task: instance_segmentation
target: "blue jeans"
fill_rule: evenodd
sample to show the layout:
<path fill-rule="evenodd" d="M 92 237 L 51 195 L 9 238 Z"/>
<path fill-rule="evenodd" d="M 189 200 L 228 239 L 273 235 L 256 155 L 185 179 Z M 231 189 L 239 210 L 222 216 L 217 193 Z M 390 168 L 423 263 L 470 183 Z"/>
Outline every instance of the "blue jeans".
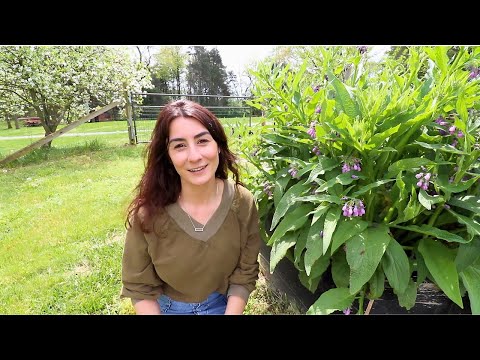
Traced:
<path fill-rule="evenodd" d="M 165 295 L 161 295 L 157 301 L 159 302 L 162 314 L 169 315 L 222 315 L 225 313 L 227 301 L 227 296 L 214 291 L 213 293 L 208 296 L 206 300 L 198 303 L 192 303 L 176 301 Z"/>

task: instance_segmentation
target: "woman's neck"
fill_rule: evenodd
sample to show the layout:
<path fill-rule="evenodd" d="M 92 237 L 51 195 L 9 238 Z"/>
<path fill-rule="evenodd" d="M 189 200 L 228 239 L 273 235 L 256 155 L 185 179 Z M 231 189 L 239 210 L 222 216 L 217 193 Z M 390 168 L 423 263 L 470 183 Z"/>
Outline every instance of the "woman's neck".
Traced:
<path fill-rule="evenodd" d="M 197 206 L 206 205 L 216 200 L 220 191 L 220 186 L 221 180 L 215 178 L 204 185 L 196 186 L 182 183 L 182 187 L 181 192 L 179 196 L 179 200 L 184 204 L 188 203 L 192 206 Z"/>

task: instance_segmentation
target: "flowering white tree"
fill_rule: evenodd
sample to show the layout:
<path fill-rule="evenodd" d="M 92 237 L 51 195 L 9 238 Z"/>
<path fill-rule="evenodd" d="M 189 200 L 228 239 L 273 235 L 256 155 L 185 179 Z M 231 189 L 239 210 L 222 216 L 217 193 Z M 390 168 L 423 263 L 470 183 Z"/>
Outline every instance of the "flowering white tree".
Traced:
<path fill-rule="evenodd" d="M 0 92 L 14 94 L 17 101 L 17 107 L 21 103 L 27 107 L 33 109 L 37 116 L 41 118 L 46 135 L 54 132 L 62 120 L 69 121 L 85 115 L 97 107 L 106 105 L 114 100 L 125 101 L 125 92 L 140 92 L 144 89 L 152 87 L 150 74 L 142 63 L 133 61 L 129 51 L 126 47 L 98 46 L 1 46 L 0 51 Z"/>
<path fill-rule="evenodd" d="M 23 115 L 26 111 L 24 102 L 13 92 L 0 91 L 0 119 L 4 118 L 7 123 L 9 129 L 12 128 L 11 122 L 12 118 L 15 122 L 15 126 L 18 130 L 19 125 L 17 117 Z"/>

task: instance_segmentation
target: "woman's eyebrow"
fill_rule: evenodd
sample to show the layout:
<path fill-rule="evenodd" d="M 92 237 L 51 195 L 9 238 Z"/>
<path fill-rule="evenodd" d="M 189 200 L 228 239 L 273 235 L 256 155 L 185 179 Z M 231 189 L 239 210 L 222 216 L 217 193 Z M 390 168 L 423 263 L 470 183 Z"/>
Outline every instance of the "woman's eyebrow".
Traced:
<path fill-rule="evenodd" d="M 194 136 L 195 139 L 205 135 L 209 135 L 210 134 L 209 131 L 205 131 L 201 132 Z M 169 143 L 171 143 L 175 141 L 184 141 L 187 139 L 183 138 L 173 138 L 169 140 Z"/>

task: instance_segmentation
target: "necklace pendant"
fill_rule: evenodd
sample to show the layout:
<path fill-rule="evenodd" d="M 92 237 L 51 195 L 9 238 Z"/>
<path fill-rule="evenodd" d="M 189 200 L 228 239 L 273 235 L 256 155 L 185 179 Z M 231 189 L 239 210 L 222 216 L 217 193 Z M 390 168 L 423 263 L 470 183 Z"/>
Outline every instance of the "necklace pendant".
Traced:
<path fill-rule="evenodd" d="M 194 227 L 194 231 L 197 232 L 203 232 L 204 230 L 205 229 L 201 228 Z"/>

